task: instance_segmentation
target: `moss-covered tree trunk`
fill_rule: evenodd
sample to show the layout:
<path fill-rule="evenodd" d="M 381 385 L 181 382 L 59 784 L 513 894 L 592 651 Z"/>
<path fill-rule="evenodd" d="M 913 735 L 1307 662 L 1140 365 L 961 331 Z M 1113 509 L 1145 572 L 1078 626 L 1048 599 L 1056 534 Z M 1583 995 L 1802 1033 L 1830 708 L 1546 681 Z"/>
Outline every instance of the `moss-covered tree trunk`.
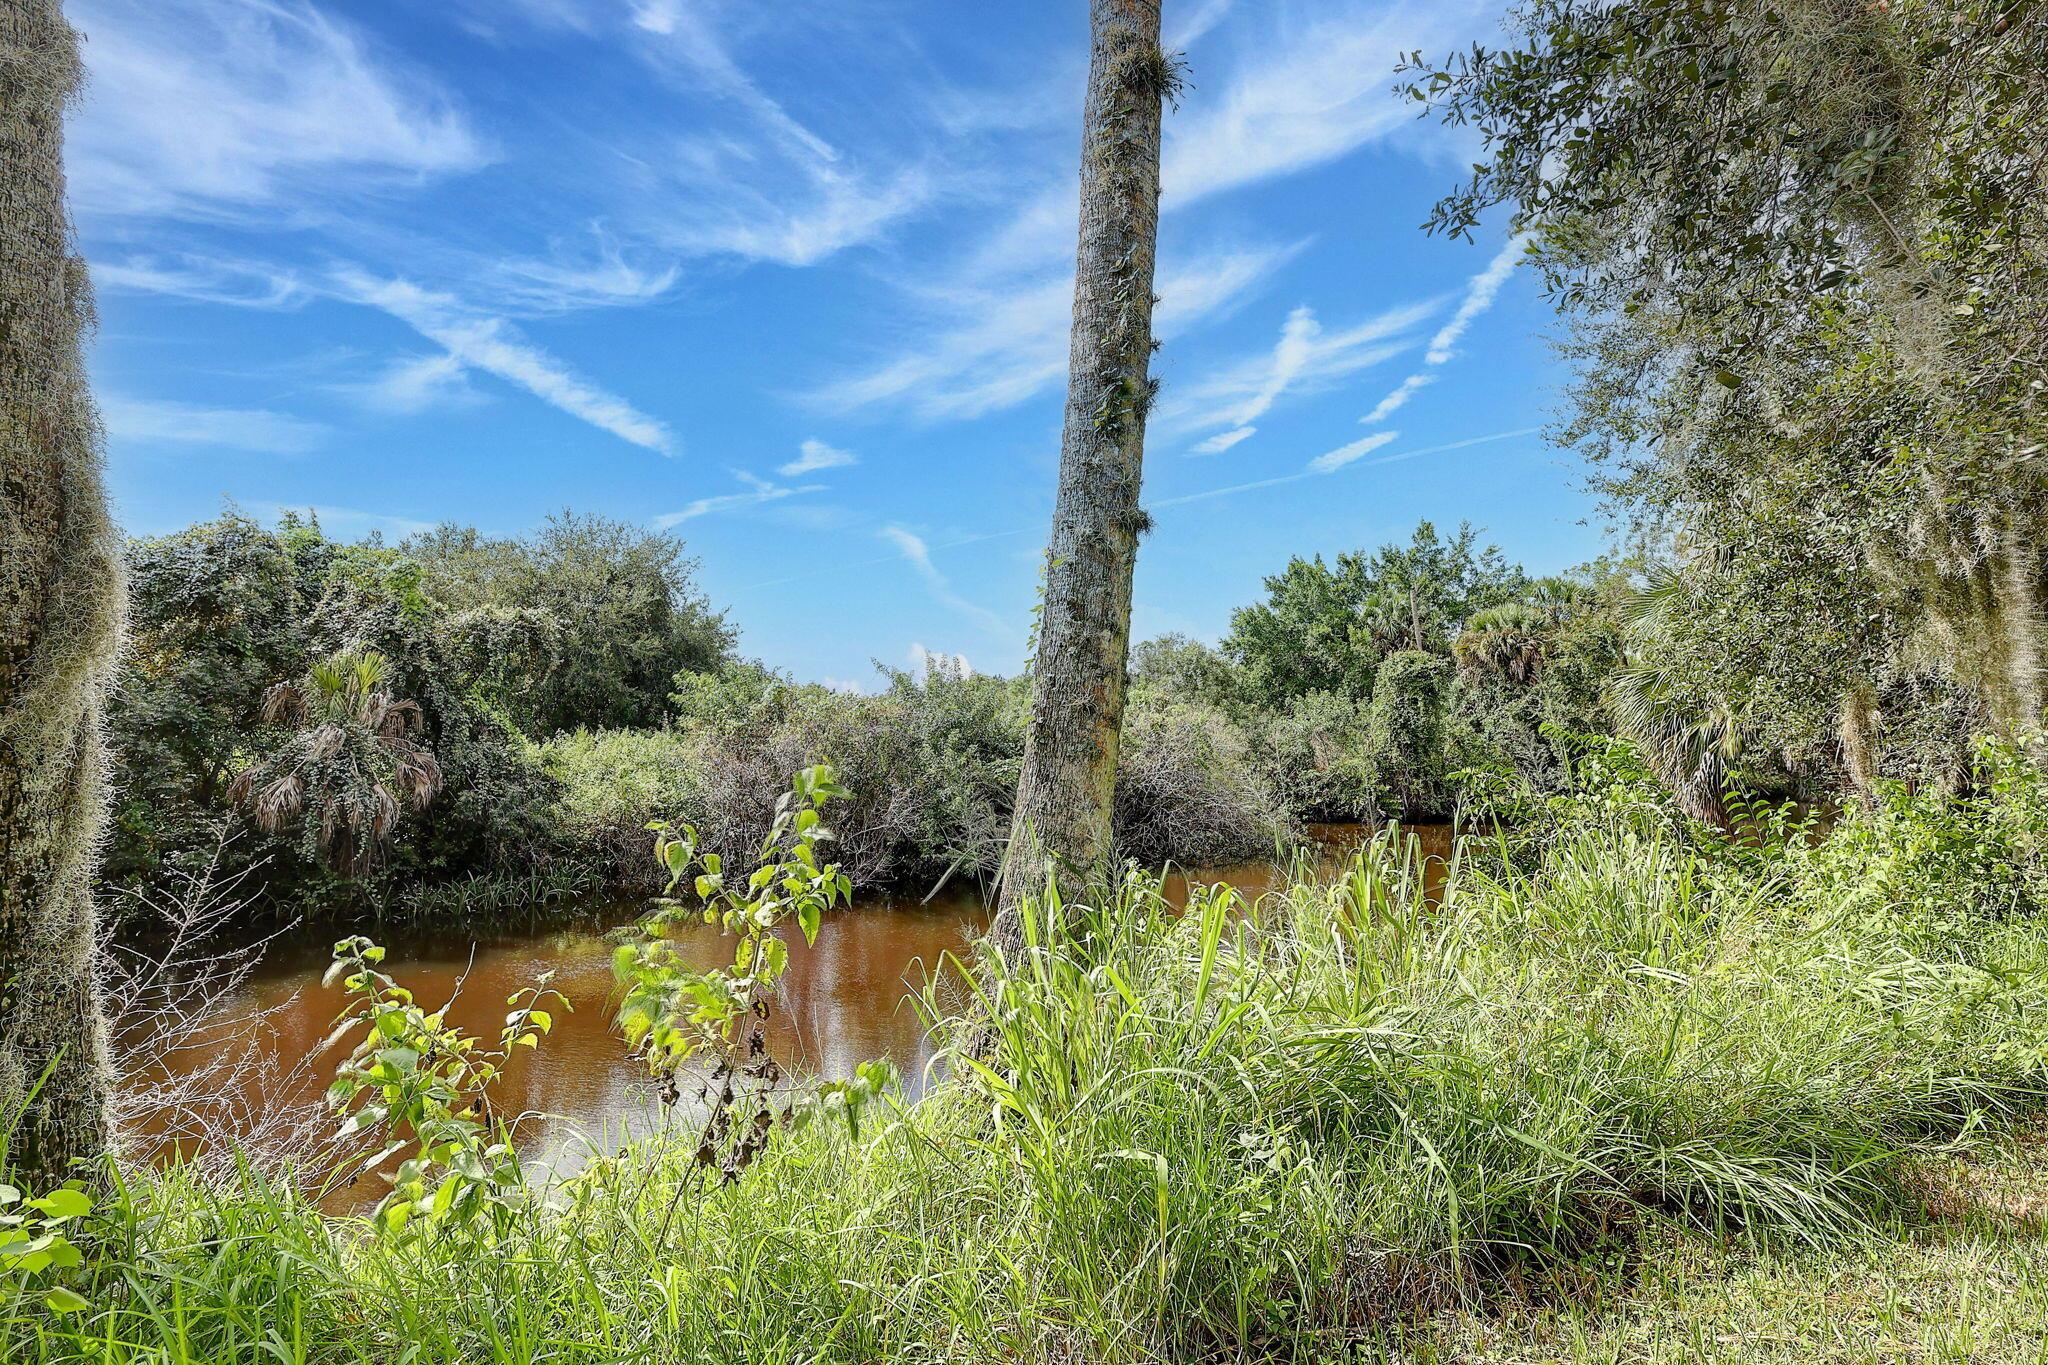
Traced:
<path fill-rule="evenodd" d="M 1137 542 L 1146 522 L 1139 505 L 1145 421 L 1154 386 L 1149 378 L 1163 105 L 1175 83 L 1175 68 L 1160 47 L 1161 0 L 1092 0 L 1092 50 L 1084 115 L 1078 257 L 1061 462 L 1033 677 L 1033 699 L 996 930 L 999 942 L 1016 943 L 1018 898 L 1043 884 L 1049 865 L 1069 885 L 1103 874 L 1112 856 L 1112 811 L 1126 688 L 1132 584 Z"/>
<path fill-rule="evenodd" d="M 101 698 L 116 645 L 122 603 L 119 556 L 101 481 L 99 431 L 83 368 L 82 342 L 92 318 L 86 263 L 76 254 L 64 201 L 63 117 L 81 76 L 77 41 L 56 0 L 0 0 L 0 1125 L 14 1119 L 8 1161 L 32 1185 L 51 1183 L 106 1146 L 105 1041 L 93 972 L 94 924 L 89 882 L 103 820 Z"/>

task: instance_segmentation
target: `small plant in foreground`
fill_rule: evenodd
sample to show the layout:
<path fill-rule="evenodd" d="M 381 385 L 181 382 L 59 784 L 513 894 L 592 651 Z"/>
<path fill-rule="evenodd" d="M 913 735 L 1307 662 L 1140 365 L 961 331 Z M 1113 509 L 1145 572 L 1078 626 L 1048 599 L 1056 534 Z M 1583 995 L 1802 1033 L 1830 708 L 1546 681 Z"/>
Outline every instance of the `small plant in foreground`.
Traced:
<path fill-rule="evenodd" d="M 41 1197 L 24 1199 L 20 1189 L 0 1182 L 0 1298 L 10 1319 L 22 1300 L 39 1291 L 44 1305 L 53 1312 L 72 1313 L 88 1307 L 87 1301 L 72 1289 L 49 1282 L 49 1274 L 78 1268 L 83 1256 L 66 1235 L 67 1225 L 91 1212 L 92 1199 L 73 1181 Z"/>
<path fill-rule="evenodd" d="M 697 1098 L 707 1106 L 694 1159 L 732 1181 L 761 1154 L 776 1124 L 792 1122 L 804 1107 L 789 1097 L 777 1108 L 784 1073 L 767 1049 L 766 1024 L 778 983 L 788 963 L 788 945 L 778 931 L 793 919 L 808 944 L 815 942 L 824 913 L 848 902 L 852 883 L 834 864 L 819 864 L 817 846 L 833 837 L 819 817 L 822 804 L 845 795 L 829 765 L 815 765 L 797 773 L 792 789 L 780 798 L 755 869 L 741 882 L 729 884 L 719 854 L 699 852 L 695 830 L 654 821 L 655 856 L 667 873 L 666 893 L 643 923 L 646 937 L 615 952 L 615 969 L 627 991 L 617 1016 L 628 1043 L 659 1083 L 665 1104 L 681 1099 L 681 1072 L 700 1055 L 711 1061 Z M 698 971 L 687 966 L 663 929 L 692 916 L 736 938 L 732 966 Z M 872 1062 L 851 1081 L 815 1092 L 813 1102 L 843 1110 L 857 1131 L 856 1108 L 889 1079 Z M 697 899 L 688 905 L 673 894 L 687 882 Z"/>
<path fill-rule="evenodd" d="M 549 985 L 552 972 L 507 998 L 508 1010 L 495 1050 L 446 1023 L 444 1009 L 427 1012 L 380 967 L 385 950 L 358 935 L 337 943 L 327 981 L 340 977 L 352 1003 L 336 1033 L 343 1037 L 360 1028 L 363 1034 L 327 1092 L 331 1108 L 346 1115 L 339 1137 L 391 1135 L 388 1146 L 341 1167 L 352 1175 L 374 1168 L 411 1146 L 412 1152 L 389 1178 L 393 1187 L 373 1213 L 379 1231 L 397 1235 L 412 1225 L 428 1231 L 450 1228 L 474 1229 L 487 1220 L 498 1234 L 529 1198 L 509 1126 L 490 1112 L 488 1095 L 516 1047 L 534 1048 L 553 1025 L 549 1002 L 569 1009 L 569 1002 Z"/>

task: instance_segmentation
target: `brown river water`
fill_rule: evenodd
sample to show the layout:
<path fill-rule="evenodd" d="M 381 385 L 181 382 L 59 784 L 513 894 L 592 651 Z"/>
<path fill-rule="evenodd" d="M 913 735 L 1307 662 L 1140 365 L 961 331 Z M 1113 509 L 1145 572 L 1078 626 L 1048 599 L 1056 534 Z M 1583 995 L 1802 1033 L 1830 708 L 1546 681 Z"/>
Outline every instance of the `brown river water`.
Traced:
<path fill-rule="evenodd" d="M 554 1029 L 536 1050 L 517 1049 L 493 1103 L 500 1114 L 519 1115 L 518 1142 L 531 1167 L 567 1173 L 596 1152 L 657 1129 L 667 1117 L 642 1066 L 629 1060 L 611 1017 L 616 998 L 609 931 L 633 924 L 645 903 L 620 899 L 541 929 L 330 926 L 320 933 L 293 933 L 274 943 L 232 1001 L 239 1035 L 224 1045 L 260 1059 L 231 1071 L 235 1119 L 222 1121 L 207 1141 L 245 1139 L 272 1110 L 318 1099 L 341 1051 L 320 1052 L 342 1009 L 341 988 L 321 985 L 334 938 L 365 931 L 388 947 L 385 968 L 425 1006 L 452 1000 L 447 1017 L 459 1028 L 494 1040 L 509 996 L 549 971 L 571 1008 L 554 1010 Z M 771 1052 L 791 1070 L 826 1080 L 848 1076 L 860 1061 L 885 1056 L 897 1065 L 911 1094 L 922 1089 L 936 1048 L 910 998 L 987 927 L 990 914 L 976 887 L 949 888 L 925 904 L 914 896 L 863 900 L 826 918 L 815 946 L 793 942 L 778 1005 L 769 1022 Z M 1282 884 L 1285 874 L 1270 863 L 1250 863 L 1172 875 L 1164 889 L 1171 900 L 1184 904 L 1189 881 L 1227 883 L 1252 899 Z M 731 945 L 710 928 L 689 927 L 676 936 L 695 966 L 729 964 Z M 1370 828 L 1338 825 L 1311 827 L 1326 868 L 1338 866 Z M 1413 826 L 1434 883 L 1453 846 L 1448 826 Z M 365 1209 L 382 1195 L 382 1181 L 368 1179 L 323 1201 L 335 1212 Z M 171 1056 L 173 1070 L 204 1069 L 219 1053 L 205 1048 Z M 146 1117 L 139 1126 L 145 1141 L 162 1131 Z"/>

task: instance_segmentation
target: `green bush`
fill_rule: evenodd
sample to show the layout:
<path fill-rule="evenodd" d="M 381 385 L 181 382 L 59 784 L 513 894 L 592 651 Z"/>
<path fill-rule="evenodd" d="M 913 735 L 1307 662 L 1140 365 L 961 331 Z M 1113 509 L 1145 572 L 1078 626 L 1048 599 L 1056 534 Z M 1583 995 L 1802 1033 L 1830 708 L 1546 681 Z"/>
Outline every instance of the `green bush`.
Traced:
<path fill-rule="evenodd" d="M 701 805 L 699 738 L 676 730 L 577 731 L 555 736 L 538 747 L 539 761 L 560 786 L 557 823 L 561 837 L 586 860 L 595 864 L 615 886 L 646 885 L 654 875 L 647 855 L 653 841 L 645 826 L 653 820 L 682 821 Z"/>
<path fill-rule="evenodd" d="M 1168 701 L 1141 690 L 1126 717 L 1116 794 L 1115 827 L 1120 853 L 1151 867 L 1171 862 L 1184 867 L 1212 866 L 1273 853 L 1293 836 L 1293 823 L 1283 802 L 1253 758 L 1248 740 L 1220 711 L 1196 701 Z"/>
<path fill-rule="evenodd" d="M 1376 771 L 1365 756 L 1367 707 L 1362 703 L 1339 693 L 1317 692 L 1294 698 L 1282 712 L 1256 714 L 1251 726 L 1260 762 L 1291 813 L 1305 820 L 1357 820 L 1377 817 L 1384 803 Z"/>
<path fill-rule="evenodd" d="M 1452 808 L 1450 774 L 1463 765 L 1451 709 L 1452 666 L 1444 656 L 1405 650 L 1389 655 L 1377 671 L 1360 756 L 1387 797 L 1390 813 L 1406 819 L 1442 816 Z"/>
<path fill-rule="evenodd" d="M 571 843 L 589 849 L 627 885 L 645 884 L 643 824 L 653 818 L 690 823 L 705 849 L 737 861 L 753 853 L 773 817 L 775 799 L 813 755 L 831 763 L 848 795 L 834 808 L 835 856 L 857 883 L 868 888 L 925 887 L 946 877 L 989 878 L 1000 865 L 1021 760 L 1026 694 L 1019 682 L 934 669 L 921 676 L 895 671 L 882 694 L 865 696 L 792 683 L 754 664 L 677 679 L 677 724 L 665 731 L 576 732 L 543 744 L 547 771 L 565 785 L 562 826 Z M 1127 855 L 1149 863 L 1212 864 L 1269 854 L 1292 828 L 1283 805 L 1251 757 L 1247 741 L 1222 714 L 1206 706 L 1161 702 L 1141 688 L 1127 719 L 1117 814 L 1119 840 Z"/>
<path fill-rule="evenodd" d="M 1844 809 L 1825 840 L 1787 850 L 1787 863 L 1804 895 L 1819 904 L 1838 904 L 1868 914 L 1890 913 L 1935 932 L 1966 933 L 1970 924 L 1990 919 L 2048 914 L 2048 777 L 2026 745 L 1986 739 L 1976 746 L 1972 782 L 1962 794 L 1952 795 L 1935 786 L 1911 788 L 1902 783 L 1882 781 L 1872 803 L 1854 802 Z"/>

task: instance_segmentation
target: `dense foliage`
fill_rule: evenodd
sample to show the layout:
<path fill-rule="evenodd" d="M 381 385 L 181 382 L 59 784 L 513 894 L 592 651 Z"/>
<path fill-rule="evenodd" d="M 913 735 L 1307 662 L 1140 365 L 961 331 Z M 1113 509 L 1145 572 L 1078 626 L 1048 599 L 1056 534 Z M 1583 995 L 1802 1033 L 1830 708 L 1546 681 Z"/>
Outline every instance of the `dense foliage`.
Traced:
<path fill-rule="evenodd" d="M 1022 954 L 986 963 L 964 1016 L 927 995 L 950 1065 L 917 1105 L 869 1087 L 867 1121 L 778 1129 L 730 1179 L 691 1127 L 596 1160 L 538 1198 L 496 1199 L 492 1171 L 449 1148 L 446 1211 L 366 1225 L 323 1217 L 288 1181 L 128 1172 L 63 1229 L 95 1254 L 0 1274 L 0 1347 L 10 1360 L 607 1361 L 622 1359 L 1342 1359 L 1424 1351 L 1495 1313 L 1582 1312 L 1588 1294 L 1655 1295 L 1671 1266 L 1731 1245 L 1768 1258 L 1807 1251 L 1874 1255 L 1938 1217 L 1930 1181 L 2048 1103 L 2048 783 L 2015 747 L 1989 744 L 1974 798 L 1889 789 L 1881 807 L 1852 810 L 1826 839 L 1728 838 L 1688 820 L 1616 745 L 1513 844 L 1474 843 L 1434 896 L 1402 842 L 1382 835 L 1330 884 L 1302 883 L 1250 906 L 1217 889 L 1178 914 L 1142 875 L 1084 904 L 1034 905 Z M 388 1016 L 395 1026 L 344 1063 L 344 1078 L 427 1065 L 403 1040 L 435 1025 L 402 994 L 403 968 L 342 944 L 359 1003 L 349 1026 Z M 673 866 L 719 874 L 743 898 L 764 887 L 687 849 Z M 508 1031 L 546 1033 L 534 999 L 514 998 Z M 437 1074 L 417 1088 L 437 1124 L 455 1083 Z M 1824 1292 L 1819 1321 L 1865 1312 Z M 353 1114 L 368 1092 L 349 1079 L 339 1102 Z"/>
<path fill-rule="evenodd" d="M 1618 608 L 1626 595 L 1629 576 L 1609 564 L 1594 565 L 1567 577 L 1531 578 L 1466 527 L 1447 540 L 1426 520 L 1407 544 L 1340 555 L 1334 564 L 1298 558 L 1266 581 L 1267 598 L 1234 612 L 1231 631 L 1216 649 L 1176 635 L 1146 642 L 1134 652 L 1133 670 L 1141 685 L 1160 695 L 1194 698 L 1218 708 L 1243 730 L 1253 760 L 1297 819 L 1443 819 L 1455 811 L 1466 774 L 1482 770 L 1513 775 L 1537 791 L 1559 791 L 1567 779 L 1571 735 L 1608 732 L 1607 686 L 1624 659 Z"/>
<path fill-rule="evenodd" d="M 128 550 L 135 618 L 109 719 L 117 770 L 113 836 L 104 873 L 117 882 L 139 883 L 212 856 L 220 823 L 249 824 L 270 835 L 236 841 L 234 857 L 265 862 L 272 884 L 301 898 L 352 899 L 396 885 L 484 869 L 511 870 L 553 845 L 547 826 L 554 785 L 526 755 L 530 739 L 513 724 L 466 636 L 450 627 L 451 609 L 429 592 L 419 560 L 375 540 L 350 545 L 326 538 L 316 523 L 287 515 L 274 531 L 233 512 L 174 535 L 134 540 Z M 351 677 L 371 655 L 378 660 L 373 684 L 354 688 Z M 418 808 L 401 823 L 385 798 Z M 323 731 L 315 713 L 338 724 Z"/>
<path fill-rule="evenodd" d="M 644 880 L 645 821 L 651 817 L 691 823 L 703 846 L 733 860 L 759 844 L 782 786 L 812 756 L 831 762 L 848 794 L 835 811 L 836 857 L 862 885 L 930 887 L 947 878 L 988 879 L 1000 865 L 1023 744 L 1026 692 L 1021 682 L 934 666 L 921 675 L 892 670 L 879 694 L 859 695 L 794 682 L 744 662 L 718 673 L 681 679 L 673 723 L 660 731 L 573 732 L 549 741 L 541 750 L 549 771 L 564 784 L 565 833 L 581 846 L 603 851 L 609 875 L 627 884 Z M 1129 712 L 1117 811 L 1118 838 L 1128 855 L 1149 863 L 1201 864 L 1256 857 L 1287 841 L 1293 822 L 1236 728 L 1213 704 L 1174 701 L 1140 686 Z"/>
<path fill-rule="evenodd" d="M 576 727 L 610 728 L 658 725 L 667 712 L 670 687 L 677 674 L 714 669 L 730 656 L 737 633 L 696 586 L 698 567 L 678 538 L 601 518 L 563 514 L 552 517 L 535 534 L 515 539 L 488 539 L 473 529 L 449 524 L 403 541 L 399 552 L 420 565 L 422 590 L 446 612 L 446 629 L 456 637 L 466 673 L 493 696 L 525 733 L 541 736 Z"/>
<path fill-rule="evenodd" d="M 1884 774 L 1955 783 L 1965 774 L 1963 738 L 1982 723 L 2024 733 L 2042 715 L 2048 515 L 2042 388 L 2048 260 L 2048 9 L 2032 0 L 1729 0 L 1531 0 L 1516 11 L 1512 41 L 1420 72 L 1413 91 L 1451 120 L 1475 127 L 1486 149 L 1469 185 L 1440 204 L 1433 226 L 1470 233 L 1490 206 L 1509 205 L 1546 286 L 1565 312 L 1582 382 L 1560 436 L 1603 462 L 1605 487 L 1638 530 L 1671 540 L 1686 603 L 1646 634 L 1631 719 L 1669 781 L 1698 787 L 1703 731 L 1725 751 L 1868 792 Z"/>
<path fill-rule="evenodd" d="M 110 878 L 139 887 L 213 856 L 223 826 L 245 832 L 231 843 L 231 862 L 262 861 L 274 901 L 480 912 L 549 901 L 608 884 L 644 887 L 648 819 L 690 823 L 706 849 L 732 859 L 757 846 L 790 776 L 816 760 L 833 763 L 849 793 L 836 819 L 839 858 L 862 886 L 927 888 L 951 878 L 987 880 L 1000 866 L 1022 754 L 1027 683 L 941 666 L 885 673 L 874 694 L 835 692 L 732 657 L 730 627 L 707 607 L 678 541 L 566 515 L 527 539 L 491 540 L 452 525 L 396 545 L 337 543 L 297 517 L 270 531 L 233 511 L 210 523 L 130 545 L 139 614 L 111 727 L 121 770 Z M 1137 649 L 1114 823 L 1125 857 L 1192 867 L 1262 857 L 1287 844 L 1305 821 L 1448 814 L 1468 768 L 1512 772 L 1537 791 L 1557 790 L 1567 769 L 1564 734 L 1605 729 L 1600 688 L 1616 663 L 1613 574 L 1532 580 L 1464 528 L 1448 539 L 1424 522 L 1410 544 L 1287 566 L 1219 648 L 1169 636 Z M 1287 639 L 1318 639 L 1321 663 L 1309 668 Z"/>

